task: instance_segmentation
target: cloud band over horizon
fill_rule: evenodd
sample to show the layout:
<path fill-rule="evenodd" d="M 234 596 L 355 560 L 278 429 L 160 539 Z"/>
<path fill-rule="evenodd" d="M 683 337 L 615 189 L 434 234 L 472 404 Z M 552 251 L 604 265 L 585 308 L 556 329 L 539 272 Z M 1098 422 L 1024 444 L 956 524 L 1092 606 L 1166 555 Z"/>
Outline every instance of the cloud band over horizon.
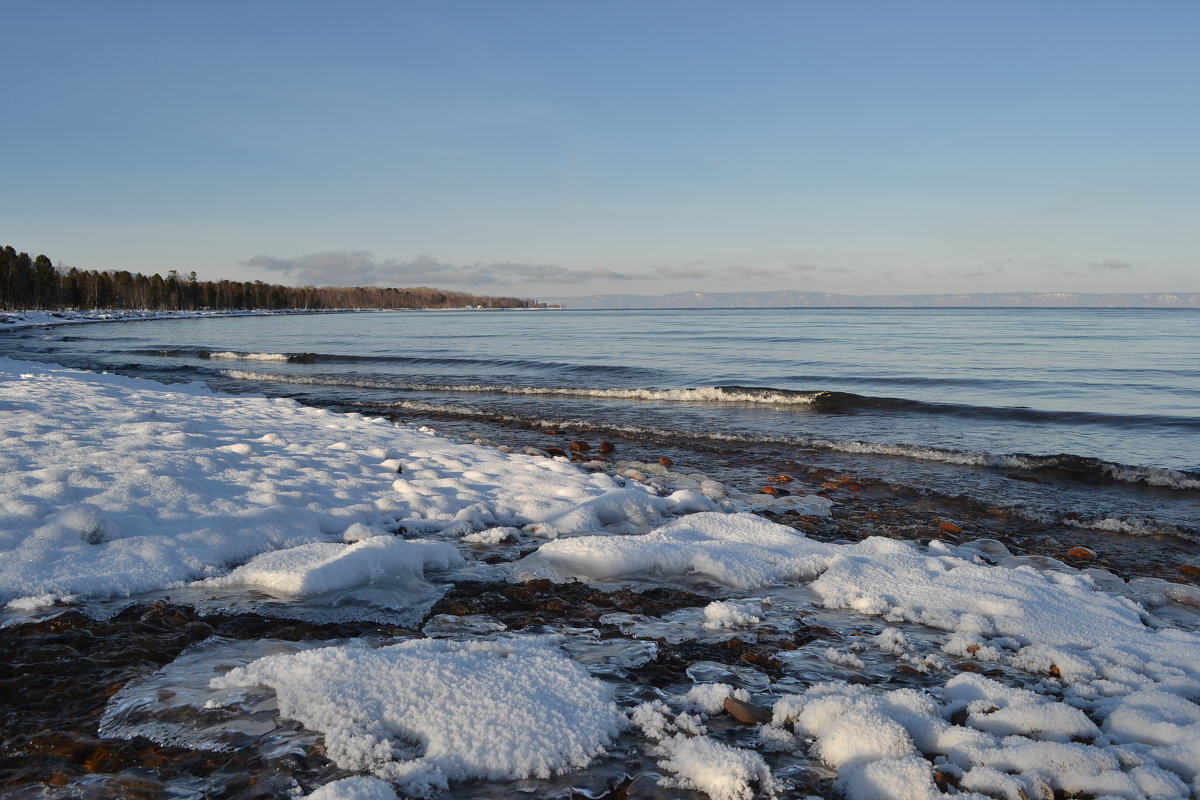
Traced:
<path fill-rule="evenodd" d="M 260 254 L 240 262 L 244 266 L 281 273 L 284 277 L 303 285 L 360 285 L 393 286 L 429 283 L 467 287 L 505 287 L 533 284 L 577 284 L 598 281 L 659 281 L 685 278 L 696 279 L 739 280 L 749 278 L 780 279 L 815 272 L 846 272 L 846 269 L 824 269 L 809 265 L 792 265 L 782 268 L 756 267 L 737 265 L 707 265 L 691 264 L 678 267 L 653 267 L 644 272 L 623 272 L 605 268 L 579 269 L 553 264 L 539 264 L 505 261 L 485 262 L 457 265 L 423 254 L 411 259 L 378 259 L 369 251 L 325 251 L 288 258 Z"/>

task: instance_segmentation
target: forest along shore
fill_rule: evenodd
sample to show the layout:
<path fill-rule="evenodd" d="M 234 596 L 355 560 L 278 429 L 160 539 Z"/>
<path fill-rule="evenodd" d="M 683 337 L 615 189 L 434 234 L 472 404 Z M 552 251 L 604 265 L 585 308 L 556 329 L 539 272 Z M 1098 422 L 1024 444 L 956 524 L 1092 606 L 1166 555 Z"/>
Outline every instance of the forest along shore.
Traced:
<path fill-rule="evenodd" d="M 0 587 L 4 740 L 0 745 L 0 784 L 5 795 L 247 797 L 507 796 L 516 788 L 548 796 L 655 797 L 666 787 L 720 800 L 798 793 L 853 799 L 1037 794 L 1190 797 L 1200 774 L 1200 641 L 1194 609 L 1200 593 L 1177 566 L 1171 582 L 1127 571 L 1074 538 L 1051 540 L 960 498 L 904 497 L 853 476 L 775 472 L 768 452 L 720 455 L 644 441 L 587 441 L 560 429 L 524 430 L 525 440 L 455 439 L 381 417 L 337 413 L 278 398 L 221 396 L 198 384 L 181 386 L 2 359 L 0 389 L 4 418 Z M 722 482 L 701 466 L 718 467 L 746 482 Z M 1041 540 L 1045 555 L 1021 549 Z"/>
<path fill-rule="evenodd" d="M 8 245 L 0 247 L 0 311 L 35 309 L 65 313 L 112 310 L 137 311 L 274 310 L 442 308 L 544 308 L 547 304 L 528 299 L 485 296 L 425 287 L 329 286 L 292 286 L 255 281 L 201 280 L 194 270 L 185 274 L 176 269 L 168 270 L 166 276 L 115 269 L 109 270 L 83 269 L 56 264 L 46 255 L 31 256 Z"/>

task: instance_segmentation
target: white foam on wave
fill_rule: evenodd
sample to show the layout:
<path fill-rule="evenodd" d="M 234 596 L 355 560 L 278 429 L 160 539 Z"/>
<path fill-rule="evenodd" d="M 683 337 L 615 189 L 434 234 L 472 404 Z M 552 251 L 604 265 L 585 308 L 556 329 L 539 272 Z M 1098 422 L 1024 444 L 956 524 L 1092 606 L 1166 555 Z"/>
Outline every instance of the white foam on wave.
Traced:
<path fill-rule="evenodd" d="M 949 450 L 915 445 L 815 439 L 808 442 L 809 445 L 838 452 L 894 456 L 964 466 L 979 466 L 1012 469 L 1043 470 L 1048 468 L 1054 456 L 1037 456 Z M 1133 466 L 1101 462 L 1097 464 L 1097 477 L 1105 477 L 1118 482 L 1134 484 L 1143 483 L 1151 486 L 1183 490 L 1200 490 L 1200 480 L 1174 469 L 1146 466 Z"/>
<path fill-rule="evenodd" d="M 281 361 L 285 362 L 289 360 L 288 354 L 274 353 L 246 353 L 231 351 L 220 351 L 218 352 L 210 352 L 207 357 L 211 359 L 230 360 L 263 361 Z"/>
<path fill-rule="evenodd" d="M 1129 466 L 1112 464 L 1105 467 L 1106 474 L 1114 480 L 1131 483 L 1143 482 L 1151 486 L 1179 489 L 1195 490 L 1200 489 L 1200 479 L 1189 477 L 1183 473 L 1171 469 L 1139 466 Z"/>
<path fill-rule="evenodd" d="M 631 388 L 547 387 L 494 384 L 400 383 L 396 381 L 352 379 L 324 376 L 287 375 L 241 370 L 227 370 L 222 373 L 233 379 L 305 385 L 322 385 L 361 388 L 387 388 L 425 392 L 514 395 L 521 396 L 576 397 L 667 402 L 745 404 L 801 406 L 810 406 L 822 392 L 805 393 L 762 389 L 739 389 L 719 387 L 704 387 L 671 389 Z M 249 358 L 252 356 L 233 354 L 213 354 L 212 358 L 221 357 Z M 285 355 L 279 359 L 259 359 L 264 360 L 288 360 Z"/>

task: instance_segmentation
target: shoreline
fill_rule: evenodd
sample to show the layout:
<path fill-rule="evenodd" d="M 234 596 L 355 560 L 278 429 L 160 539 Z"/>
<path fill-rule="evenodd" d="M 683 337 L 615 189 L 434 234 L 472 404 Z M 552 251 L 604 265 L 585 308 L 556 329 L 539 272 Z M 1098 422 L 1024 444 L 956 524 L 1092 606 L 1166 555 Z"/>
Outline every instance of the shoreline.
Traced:
<path fill-rule="evenodd" d="M 989 761 L 1030 753 L 1009 780 L 1063 787 L 1127 784 L 1123 797 L 1143 797 L 1110 750 L 1130 744 L 1144 776 L 1170 796 L 1200 775 L 1200 763 L 1119 722 L 1135 710 L 1167 725 L 1167 706 L 1139 706 L 1138 686 L 1183 699 L 1200 697 L 1200 588 L 1102 571 L 1107 554 L 1024 553 L 1012 519 L 959 498 L 901 497 L 888 486 L 816 471 L 763 481 L 783 491 L 767 497 L 755 487 L 772 455 L 758 451 L 710 470 L 665 442 L 618 441 L 604 462 L 571 443 L 572 431 L 526 431 L 526 442 L 446 438 L 433 430 L 266 397 L 219 395 L 198 384 L 176 385 L 0 358 L 0 403 L 5 413 L 3 501 L 15 549 L 0 570 L 8 615 L 0 635 L 14 657 L 2 675 L 16 719 L 27 719 L 0 748 L 0 779 L 7 785 L 103 786 L 110 797 L 129 791 L 130 769 L 165 790 L 186 778 L 229 793 L 254 774 L 276 789 L 352 798 L 350 781 L 372 781 L 372 791 L 428 793 L 394 770 L 435 778 L 419 760 L 364 771 L 318 743 L 340 737 L 338 714 L 308 704 L 291 712 L 309 720 L 308 755 L 291 761 L 264 753 L 252 735 L 233 750 L 255 753 L 240 761 L 192 744 L 198 711 L 185 703 L 154 710 L 163 690 L 217 704 L 205 671 L 233 663 L 265 670 L 256 641 L 288 641 L 288 673 L 257 674 L 283 696 L 305 669 L 364 650 L 426 672 L 463 669 L 470 648 L 508 646 L 516 658 L 562 670 L 579 690 L 615 689 L 621 700 L 588 748 L 603 740 L 611 750 L 541 786 L 587 785 L 639 797 L 663 780 L 719 798 L 770 796 L 784 789 L 865 799 L 891 796 L 869 776 L 907 763 L 896 797 L 955 785 L 984 791 Z M 831 756 L 839 725 L 870 731 L 874 740 L 908 730 L 887 753 L 854 744 L 847 759 Z M 733 691 L 769 716 L 747 727 L 734 721 L 724 700 Z M 369 704 L 397 702 L 366 678 L 334 685 Z M 700 746 L 732 783 L 712 783 L 683 756 Z M 485 776 L 498 791 L 524 774 L 518 762 L 501 761 Z M 975 691 L 998 708 L 991 714 L 955 716 L 958 701 Z M 1045 769 L 1063 746 L 1101 766 Z M 88 596 L 116 596 L 107 613 L 88 612 Z M 1121 678 L 1126 647 L 1147 665 Z M 475 709 L 463 709 L 438 724 L 463 727 Z M 972 739 L 971 748 L 931 742 L 950 735 Z M 271 736 L 296 736 L 266 713 Z M 231 731 L 243 726 L 239 710 L 224 710 Z M 558 638 L 551 651 L 531 642 L 549 632 Z M 479 702 L 503 702 L 485 682 Z M 576 708 L 576 725 L 592 725 L 591 712 Z M 905 707 L 912 688 L 932 699 Z M 1105 702 L 1088 700 L 1102 683 Z"/>
<path fill-rule="evenodd" d="M 276 309 L 173 311 L 157 311 L 126 309 L 113 309 L 89 311 L 0 311 L 0 332 L 33 327 L 44 327 L 88 323 L 151 321 L 185 319 L 333 314 L 444 311 L 451 312 L 506 311 L 553 311 L 562 309 L 550 308 L 339 308 L 335 309 Z"/>

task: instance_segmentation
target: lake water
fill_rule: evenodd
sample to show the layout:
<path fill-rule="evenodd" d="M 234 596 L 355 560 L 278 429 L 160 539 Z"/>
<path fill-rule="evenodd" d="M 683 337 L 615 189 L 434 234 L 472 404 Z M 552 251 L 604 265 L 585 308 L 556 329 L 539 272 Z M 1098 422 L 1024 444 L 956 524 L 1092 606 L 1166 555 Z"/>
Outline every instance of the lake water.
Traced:
<path fill-rule="evenodd" d="M 289 396 L 304 402 L 416 420 L 555 428 L 745 453 L 764 447 L 776 457 L 848 471 L 926 491 L 968 495 L 1041 519 L 1113 532 L 1200 537 L 1200 310 L 1099 309 L 741 309 L 709 310 L 390 312 L 154 321 L 15 331 L 0 337 L 2 354 L 120 372 L 169 382 L 201 380 L 220 390 Z"/>

